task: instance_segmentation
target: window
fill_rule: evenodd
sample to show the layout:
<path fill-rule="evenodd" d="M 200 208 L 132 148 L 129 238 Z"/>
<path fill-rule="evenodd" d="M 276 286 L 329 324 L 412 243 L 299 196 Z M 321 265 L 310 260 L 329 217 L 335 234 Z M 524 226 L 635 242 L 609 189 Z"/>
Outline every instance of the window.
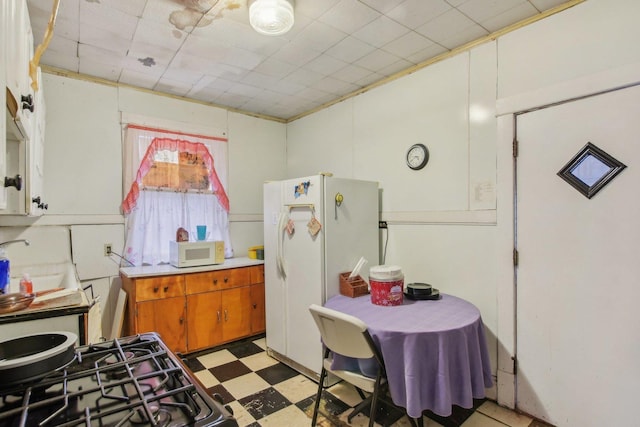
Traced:
<path fill-rule="evenodd" d="M 178 228 L 186 228 L 191 240 L 195 240 L 196 225 L 206 225 L 208 232 L 207 240 L 220 240 L 225 242 L 225 257 L 233 256 L 229 232 L 228 215 L 229 203 L 226 191 L 227 163 L 227 137 L 195 135 L 128 124 L 125 131 L 125 143 L 124 190 L 127 195 L 122 204 L 122 209 L 126 217 L 126 238 L 124 256 L 129 263 L 135 266 L 169 263 L 169 251 L 170 241 L 175 240 Z"/>

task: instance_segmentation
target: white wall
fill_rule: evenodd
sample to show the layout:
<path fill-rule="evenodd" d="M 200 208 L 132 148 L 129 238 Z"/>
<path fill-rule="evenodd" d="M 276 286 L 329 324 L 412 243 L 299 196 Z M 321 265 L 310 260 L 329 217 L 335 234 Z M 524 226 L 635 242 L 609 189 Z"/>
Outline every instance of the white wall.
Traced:
<path fill-rule="evenodd" d="M 320 171 L 330 171 L 339 176 L 376 180 L 382 189 L 381 218 L 389 222 L 389 240 L 385 262 L 403 266 L 406 282 L 421 281 L 430 283 L 444 292 L 461 296 L 478 305 L 487 329 L 493 369 L 499 388 L 491 391 L 503 405 L 513 407 L 515 403 L 513 360 L 515 354 L 513 240 L 513 162 L 512 158 L 513 118 L 509 113 L 640 81 L 640 51 L 636 45 L 640 32 L 636 22 L 640 12 L 640 3 L 633 0 L 589 0 L 581 4 L 480 46 L 289 124 L 287 140 L 287 177 L 306 175 Z M 410 171 L 405 165 L 404 153 L 415 142 L 425 143 L 431 151 L 431 161 L 421 172 Z M 552 396 L 551 399 L 568 399 L 572 396 Z M 622 384 L 627 378 L 613 378 Z"/>

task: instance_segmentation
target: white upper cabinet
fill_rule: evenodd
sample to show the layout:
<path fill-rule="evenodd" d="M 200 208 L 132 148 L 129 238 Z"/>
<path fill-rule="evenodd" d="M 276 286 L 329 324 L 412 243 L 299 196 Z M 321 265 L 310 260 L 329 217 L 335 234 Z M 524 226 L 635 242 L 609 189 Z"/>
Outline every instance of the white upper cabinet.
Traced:
<path fill-rule="evenodd" d="M 45 106 L 40 71 L 38 67 L 38 91 L 33 90 L 29 73 L 29 65 L 34 53 L 33 38 L 26 0 L 2 0 L 0 7 L 0 29 L 2 33 L 0 55 L 0 83 L 4 82 L 1 97 L 1 107 L 6 118 L 2 123 L 0 142 L 0 178 L 4 185 L 0 190 L 0 214 L 37 216 L 42 214 L 48 207 L 43 192 L 44 135 L 45 131 Z"/>

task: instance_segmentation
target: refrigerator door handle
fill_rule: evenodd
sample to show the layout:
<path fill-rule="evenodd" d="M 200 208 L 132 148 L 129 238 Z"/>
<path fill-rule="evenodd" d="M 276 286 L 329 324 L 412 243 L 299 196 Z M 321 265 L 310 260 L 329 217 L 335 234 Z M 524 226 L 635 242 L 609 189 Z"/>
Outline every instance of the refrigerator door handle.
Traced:
<path fill-rule="evenodd" d="M 284 212 L 280 212 L 277 230 L 276 260 L 277 268 L 282 278 L 286 278 L 286 273 L 284 261 L 284 242 L 286 225 L 287 219 L 287 214 Z"/>

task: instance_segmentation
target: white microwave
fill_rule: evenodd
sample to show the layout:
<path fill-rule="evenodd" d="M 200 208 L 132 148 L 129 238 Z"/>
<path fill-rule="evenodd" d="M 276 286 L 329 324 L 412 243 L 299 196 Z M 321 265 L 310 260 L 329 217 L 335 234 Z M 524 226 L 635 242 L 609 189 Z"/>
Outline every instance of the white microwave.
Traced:
<path fill-rule="evenodd" d="M 189 267 L 200 266 L 224 263 L 224 241 L 204 241 L 182 242 L 170 241 L 170 264 L 176 267 Z"/>

